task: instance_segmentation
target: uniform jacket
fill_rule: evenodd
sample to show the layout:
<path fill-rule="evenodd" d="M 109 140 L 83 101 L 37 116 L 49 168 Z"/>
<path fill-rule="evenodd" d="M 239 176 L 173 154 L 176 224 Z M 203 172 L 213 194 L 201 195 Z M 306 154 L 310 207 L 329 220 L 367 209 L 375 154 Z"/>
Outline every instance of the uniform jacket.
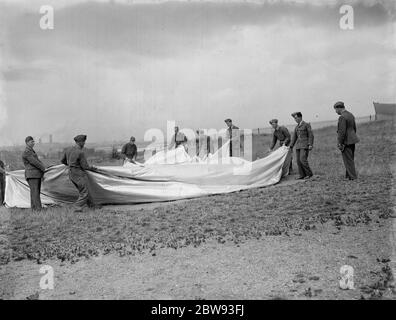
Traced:
<path fill-rule="evenodd" d="M 301 121 L 299 125 L 296 126 L 293 134 L 292 141 L 290 145 L 292 147 L 296 146 L 294 147 L 297 149 L 308 149 L 309 146 L 313 146 L 314 138 L 314 137 L 310 124 L 303 121 Z"/>
<path fill-rule="evenodd" d="M 31 148 L 28 145 L 23 153 L 22 158 L 25 168 L 25 175 L 26 179 L 33 178 L 42 178 L 44 174 L 45 168 L 44 164 L 39 160 L 37 155 L 35 151 Z"/>
<path fill-rule="evenodd" d="M 356 134 L 356 126 L 355 119 L 352 113 L 348 112 L 349 111 L 343 111 L 338 120 L 338 128 L 337 132 L 338 136 L 338 144 L 343 145 L 350 145 L 355 144 L 359 142 L 359 139 Z"/>
<path fill-rule="evenodd" d="M 73 169 L 77 169 L 77 170 L 82 172 L 85 170 L 91 170 L 93 167 L 89 165 L 84 153 L 83 149 L 77 146 L 73 146 L 65 150 L 64 154 L 61 160 L 62 163 L 68 166 Z"/>
<path fill-rule="evenodd" d="M 132 159 L 136 158 L 137 154 L 137 147 L 136 145 L 129 142 L 122 147 L 122 149 L 121 154 L 125 155 L 127 158 Z"/>
<path fill-rule="evenodd" d="M 289 132 L 287 128 L 283 126 L 278 126 L 277 129 L 274 130 L 272 143 L 271 144 L 270 149 L 273 149 L 275 146 L 277 141 L 279 140 L 281 145 L 283 145 L 288 146 L 291 140 L 291 137 Z"/>

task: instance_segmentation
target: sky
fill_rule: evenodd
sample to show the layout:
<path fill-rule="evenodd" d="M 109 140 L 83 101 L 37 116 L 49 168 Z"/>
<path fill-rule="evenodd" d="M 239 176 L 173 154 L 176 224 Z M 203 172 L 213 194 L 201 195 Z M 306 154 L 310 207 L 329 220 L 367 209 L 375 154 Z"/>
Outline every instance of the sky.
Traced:
<path fill-rule="evenodd" d="M 372 102 L 396 102 L 396 36 L 395 1 L 340 1 L 333 0 L 257 1 L 155 1 L 5 0 L 0 0 L 0 145 L 22 144 L 27 134 L 47 141 L 50 133 L 56 142 L 70 142 L 76 134 L 87 133 L 89 142 L 128 140 L 132 134 L 141 142 L 147 129 L 153 128 L 166 129 L 167 121 L 174 120 L 182 128 L 223 128 L 225 118 L 232 118 L 234 123 L 241 128 L 268 127 L 269 119 L 278 118 L 280 123 L 288 124 L 293 123 L 290 113 L 301 110 L 306 121 L 336 120 L 333 103 L 341 99 L 356 116 L 366 116 L 374 113 Z M 42 30 L 39 25 L 41 5 L 52 5 L 54 9 L 54 30 Z M 354 10 L 354 30 L 340 29 L 340 6 L 350 4 Z"/>

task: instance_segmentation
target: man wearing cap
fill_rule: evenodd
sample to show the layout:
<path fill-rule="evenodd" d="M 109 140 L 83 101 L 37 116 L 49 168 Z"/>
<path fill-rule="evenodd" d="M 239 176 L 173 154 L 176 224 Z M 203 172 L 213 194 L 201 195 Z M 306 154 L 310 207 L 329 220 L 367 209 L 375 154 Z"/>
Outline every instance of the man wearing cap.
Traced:
<path fill-rule="evenodd" d="M 314 137 L 310 124 L 303 121 L 301 112 L 295 112 L 291 114 L 297 123 L 297 125 L 295 128 L 290 146 L 292 148 L 296 145 L 296 154 L 299 176 L 297 179 L 310 179 L 313 175 L 308 162 L 308 156 L 313 147 Z"/>
<path fill-rule="evenodd" d="M 124 157 L 125 160 L 130 162 L 135 163 L 137 155 L 137 148 L 135 142 L 135 137 L 132 136 L 130 139 L 130 142 L 126 143 L 122 148 L 121 153 Z"/>
<path fill-rule="evenodd" d="M 37 155 L 33 148 L 35 144 L 33 137 L 29 136 L 25 138 L 26 148 L 22 156 L 22 160 L 24 164 L 25 168 L 25 177 L 30 189 L 31 210 L 36 211 L 41 211 L 42 207 L 40 196 L 41 189 L 41 185 L 45 170 L 45 165 L 39 160 Z"/>
<path fill-rule="evenodd" d="M 84 208 L 90 207 L 94 207 L 94 205 L 88 189 L 88 184 L 86 170 L 95 170 L 96 168 L 88 164 L 85 154 L 83 150 L 87 137 L 86 135 L 79 135 L 74 138 L 76 145 L 70 148 L 66 149 L 62 158 L 61 161 L 63 164 L 69 166 L 69 177 L 71 181 L 77 189 L 79 193 L 79 197 L 75 203 L 75 212 L 82 212 Z"/>
<path fill-rule="evenodd" d="M 279 139 L 279 145 L 282 146 L 289 146 L 290 142 L 291 142 L 291 138 L 290 134 L 288 130 L 285 126 L 280 126 L 278 125 L 278 121 L 277 119 L 273 119 L 269 122 L 274 130 L 273 135 L 272 143 L 271 143 L 269 151 L 273 151 L 274 147 Z M 290 161 L 289 174 L 291 173 L 292 169 L 292 151 L 290 148 Z"/>
<path fill-rule="evenodd" d="M 281 146 L 289 146 L 291 139 L 290 133 L 289 133 L 288 129 L 284 126 L 280 126 L 278 125 L 278 121 L 277 119 L 273 119 L 268 123 L 270 123 L 273 129 L 274 129 L 272 142 L 270 147 L 270 151 L 274 151 L 273 150 L 278 140 L 279 140 L 280 147 Z"/>
<path fill-rule="evenodd" d="M 356 124 L 354 115 L 345 109 L 345 104 L 341 101 L 339 101 L 334 104 L 334 108 L 336 112 L 340 116 L 338 120 L 338 127 L 337 131 L 338 139 L 338 147 L 342 153 L 343 162 L 346 169 L 346 179 L 353 180 L 357 179 L 357 175 L 355 167 L 354 159 L 355 149 L 355 144 L 359 142 L 356 132 Z"/>
<path fill-rule="evenodd" d="M 233 143 L 235 146 L 235 139 L 237 135 L 236 130 L 240 130 L 239 129 L 237 126 L 233 125 L 232 121 L 233 120 L 228 118 L 224 120 L 227 126 L 227 137 L 231 140 L 230 143 L 230 147 L 229 151 L 230 153 L 230 157 L 234 156 L 233 155 Z M 241 145 L 238 146 L 241 147 Z"/>

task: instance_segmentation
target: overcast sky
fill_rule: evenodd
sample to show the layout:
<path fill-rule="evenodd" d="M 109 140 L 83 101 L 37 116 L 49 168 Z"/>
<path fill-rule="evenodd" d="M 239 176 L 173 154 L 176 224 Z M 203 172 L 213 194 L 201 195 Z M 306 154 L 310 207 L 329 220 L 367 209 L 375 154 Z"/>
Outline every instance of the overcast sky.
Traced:
<path fill-rule="evenodd" d="M 230 117 L 241 128 L 267 127 L 269 119 L 277 118 L 284 124 L 292 123 L 291 112 L 300 110 L 308 122 L 336 119 L 332 104 L 341 99 L 356 116 L 373 115 L 372 101 L 395 102 L 396 38 L 395 1 L 350 1 L 354 9 L 354 30 L 342 30 L 339 26 L 341 4 L 336 1 L 274 1 L 236 2 L 152 1 L 76 1 L 0 0 L 0 145 L 23 142 L 25 136 L 32 135 L 37 139 L 53 133 L 55 141 L 72 141 L 72 136 L 85 132 L 91 142 L 95 141 L 127 139 L 131 134 L 142 140 L 146 129 L 153 128 L 166 129 L 166 120 L 174 120 L 183 128 L 223 128 L 223 119 Z M 52 4 L 55 10 L 54 30 L 41 30 L 39 7 L 44 4 Z"/>

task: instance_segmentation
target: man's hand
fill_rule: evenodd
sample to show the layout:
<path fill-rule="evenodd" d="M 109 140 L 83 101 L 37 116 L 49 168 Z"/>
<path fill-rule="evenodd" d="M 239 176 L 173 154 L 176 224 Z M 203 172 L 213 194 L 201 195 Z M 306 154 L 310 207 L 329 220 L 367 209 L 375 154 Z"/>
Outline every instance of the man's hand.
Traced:
<path fill-rule="evenodd" d="M 340 151 L 343 152 L 345 148 L 345 145 L 341 144 L 338 144 L 337 146 Z"/>
<path fill-rule="evenodd" d="M 313 146 L 311 145 L 309 145 L 308 148 L 310 150 L 312 150 Z"/>

